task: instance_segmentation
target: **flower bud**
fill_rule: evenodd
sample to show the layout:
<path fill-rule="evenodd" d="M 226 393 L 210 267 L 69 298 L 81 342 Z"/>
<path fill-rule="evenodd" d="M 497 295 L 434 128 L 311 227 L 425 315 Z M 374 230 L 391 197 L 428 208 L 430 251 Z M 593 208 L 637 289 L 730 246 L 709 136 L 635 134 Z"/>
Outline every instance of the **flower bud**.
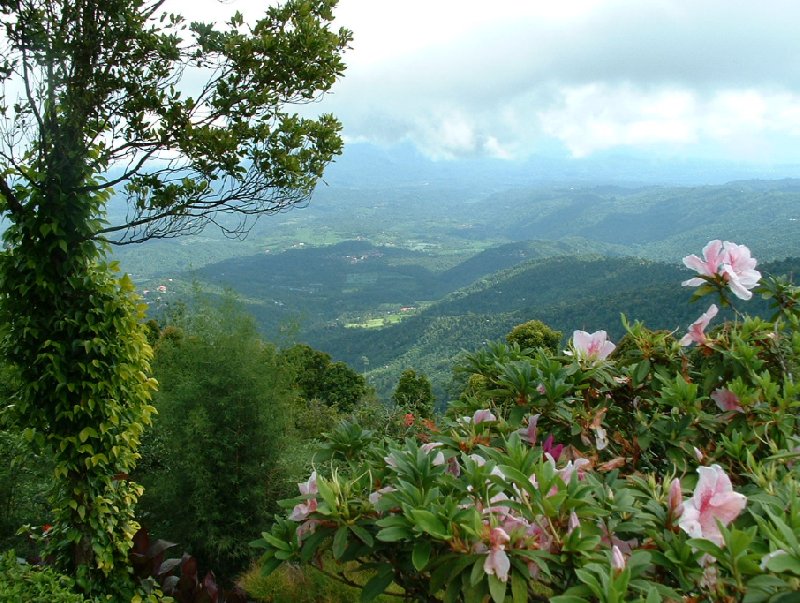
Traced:
<path fill-rule="evenodd" d="M 614 544 L 611 551 L 611 565 L 614 570 L 620 571 L 624 570 L 626 566 L 626 562 L 624 557 L 619 548 Z"/>
<path fill-rule="evenodd" d="M 682 493 L 680 481 L 678 478 L 674 478 L 670 485 L 668 497 L 668 505 L 670 514 L 672 518 L 679 518 L 683 510 L 682 497 Z"/>

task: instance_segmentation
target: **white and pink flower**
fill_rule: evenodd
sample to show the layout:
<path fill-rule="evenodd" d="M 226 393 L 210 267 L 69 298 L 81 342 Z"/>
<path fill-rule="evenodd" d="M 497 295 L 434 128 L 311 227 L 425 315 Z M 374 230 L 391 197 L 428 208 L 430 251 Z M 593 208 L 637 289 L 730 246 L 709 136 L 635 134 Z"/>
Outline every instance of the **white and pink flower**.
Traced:
<path fill-rule="evenodd" d="M 683 503 L 683 510 L 677 525 L 693 538 L 701 538 L 709 540 L 719 545 L 723 545 L 723 539 L 718 526 L 718 521 L 725 526 L 732 522 L 746 506 L 747 498 L 743 495 L 733 491 L 731 481 L 722 468 L 715 464 L 710 467 L 698 467 L 700 477 L 692 497 Z"/>
<path fill-rule="evenodd" d="M 718 313 L 718 307 L 712 303 L 708 310 L 704 313 L 690 326 L 688 331 L 678 343 L 682 346 L 690 346 L 693 342 L 703 346 L 708 340 L 705 335 L 704 331 L 708 326 L 710 322 Z"/>
<path fill-rule="evenodd" d="M 695 255 L 690 255 L 683 258 L 683 262 L 685 266 L 698 272 L 700 276 L 692 278 L 682 282 L 683 286 L 699 286 L 716 279 L 721 278 L 736 296 L 744 300 L 749 300 L 752 296 L 751 290 L 757 285 L 761 277 L 761 273 L 755 269 L 757 262 L 751 255 L 749 248 L 729 241 L 712 240 L 704 247 L 702 259 Z"/>
<path fill-rule="evenodd" d="M 490 549 L 484 564 L 484 570 L 487 575 L 494 575 L 503 582 L 507 582 L 510 568 L 510 561 L 505 551 L 505 544 L 510 543 L 510 538 L 503 528 L 495 527 L 490 530 L 489 538 L 490 540 Z"/>
<path fill-rule="evenodd" d="M 608 340 L 606 331 L 602 330 L 597 331 L 591 334 L 585 331 L 579 330 L 573 331 L 572 345 L 572 349 L 566 352 L 567 355 L 574 355 L 577 359 L 591 362 L 595 362 L 605 360 L 616 348 L 615 344 Z"/>

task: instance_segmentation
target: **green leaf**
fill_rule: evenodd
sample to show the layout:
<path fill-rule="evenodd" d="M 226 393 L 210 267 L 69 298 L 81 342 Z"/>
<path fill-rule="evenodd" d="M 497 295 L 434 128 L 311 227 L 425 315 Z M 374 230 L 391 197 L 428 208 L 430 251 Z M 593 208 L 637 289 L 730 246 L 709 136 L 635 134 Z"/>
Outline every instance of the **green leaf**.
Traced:
<path fill-rule="evenodd" d="M 347 526 L 340 526 L 337 530 L 333 538 L 332 551 L 335 559 L 340 559 L 346 550 L 348 541 L 347 536 L 349 531 Z"/>
<path fill-rule="evenodd" d="M 778 573 L 790 572 L 800 576 L 800 561 L 794 556 L 788 553 L 774 556 L 768 560 L 766 566 L 770 571 Z"/>
<path fill-rule="evenodd" d="M 560 595 L 558 596 L 552 597 L 549 599 L 550 603 L 590 603 L 587 599 L 573 595 Z"/>
<path fill-rule="evenodd" d="M 418 527 L 425 532 L 440 539 L 449 539 L 444 524 L 434 514 L 429 511 L 416 509 L 411 511 L 411 516 Z"/>
<path fill-rule="evenodd" d="M 513 603 L 526 603 L 528 600 L 528 590 L 527 581 L 521 573 L 517 571 L 513 571 L 511 575 L 511 586 Z"/>
<path fill-rule="evenodd" d="M 367 530 L 362 527 L 358 525 L 352 525 L 348 528 L 365 544 L 371 548 L 374 544 L 374 540 L 371 534 Z"/>
<path fill-rule="evenodd" d="M 376 536 L 377 539 L 383 542 L 396 542 L 405 540 L 409 540 L 412 538 L 412 534 L 410 530 L 404 527 L 393 526 L 381 529 Z"/>
<path fill-rule="evenodd" d="M 505 599 L 506 583 L 500 580 L 494 575 L 489 575 L 488 578 L 489 590 L 494 603 L 503 603 Z"/>
<path fill-rule="evenodd" d="M 393 573 L 390 565 L 382 565 L 377 574 L 370 579 L 364 586 L 362 590 L 361 597 L 362 603 L 368 603 L 383 593 L 393 580 Z"/>
<path fill-rule="evenodd" d="M 419 540 L 414 546 L 412 554 L 412 563 L 417 571 L 421 571 L 427 564 L 429 560 L 431 552 L 431 543 L 427 540 Z"/>
<path fill-rule="evenodd" d="M 261 576 L 266 577 L 273 573 L 283 562 L 283 560 L 274 557 L 262 563 L 261 570 Z"/>

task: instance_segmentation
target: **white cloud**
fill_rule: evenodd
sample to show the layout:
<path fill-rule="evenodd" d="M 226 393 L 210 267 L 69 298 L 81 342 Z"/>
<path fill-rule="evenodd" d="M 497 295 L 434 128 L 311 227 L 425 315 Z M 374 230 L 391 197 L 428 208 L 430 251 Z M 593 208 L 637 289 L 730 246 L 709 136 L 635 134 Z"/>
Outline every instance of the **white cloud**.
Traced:
<path fill-rule="evenodd" d="M 663 149 L 690 155 L 696 150 L 733 158 L 768 157 L 775 160 L 800 160 L 800 39 L 795 28 L 800 19 L 800 1 L 732 2 L 728 0 L 571 0 L 567 2 L 535 0 L 340 0 L 336 23 L 354 30 L 353 50 L 347 54 L 348 70 L 329 98 L 311 110 L 332 112 L 341 118 L 348 139 L 387 143 L 410 140 L 431 157 L 485 154 L 497 157 L 521 157 L 560 142 L 577 157 L 616 147 Z M 252 13 L 253 2 L 231 0 L 223 5 L 230 12 L 237 8 Z M 205 15 L 199 0 L 171 0 Z"/>

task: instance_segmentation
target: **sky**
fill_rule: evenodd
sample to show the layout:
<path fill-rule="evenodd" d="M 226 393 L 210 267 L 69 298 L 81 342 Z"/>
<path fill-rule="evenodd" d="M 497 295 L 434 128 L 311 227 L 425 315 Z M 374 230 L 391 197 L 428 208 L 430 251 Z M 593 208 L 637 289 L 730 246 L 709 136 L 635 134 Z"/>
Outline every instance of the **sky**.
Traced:
<path fill-rule="evenodd" d="M 339 0 L 336 24 L 352 29 L 354 38 L 345 58 L 348 67 L 344 77 L 314 109 L 333 113 L 342 120 L 345 141 L 386 145 L 411 144 L 427 157 L 439 160 L 468 157 L 523 159 L 533 156 L 593 157 L 607 153 L 639 154 L 664 158 L 693 158 L 775 165 L 800 164 L 800 1 L 791 0 Z M 191 19 L 221 18 L 237 9 L 252 18 L 261 4 L 250 0 L 172 0 L 170 5 Z"/>

